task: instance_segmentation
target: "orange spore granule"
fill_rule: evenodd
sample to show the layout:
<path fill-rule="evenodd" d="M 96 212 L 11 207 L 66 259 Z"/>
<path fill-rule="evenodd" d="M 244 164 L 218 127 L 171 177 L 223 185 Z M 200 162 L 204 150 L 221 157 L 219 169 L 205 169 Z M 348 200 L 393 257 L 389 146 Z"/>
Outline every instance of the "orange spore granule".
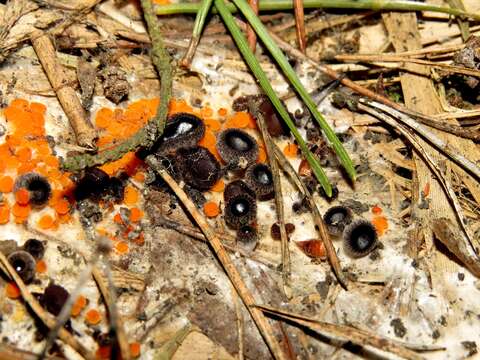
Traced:
<path fill-rule="evenodd" d="M 208 201 L 210 202 L 206 202 L 203 207 L 203 210 L 206 216 L 210 218 L 213 218 L 219 215 L 220 213 L 220 209 L 217 203 L 212 201 Z"/>
<path fill-rule="evenodd" d="M 64 199 L 60 199 L 55 203 L 54 208 L 58 215 L 65 215 L 69 213 L 70 211 L 70 204 L 68 200 Z"/>
<path fill-rule="evenodd" d="M 378 205 L 374 205 L 376 206 L 373 206 L 371 210 L 373 214 L 378 215 L 382 213 L 382 211 L 381 207 L 378 206 Z"/>
<path fill-rule="evenodd" d="M 45 273 L 47 270 L 47 266 L 45 261 L 43 260 L 38 260 L 36 264 L 36 272 L 39 273 Z"/>
<path fill-rule="evenodd" d="M 0 204 L 0 224 L 5 224 L 9 222 L 10 218 L 10 208 L 7 202 L 5 200 L 1 203 Z"/>
<path fill-rule="evenodd" d="M 84 295 L 79 295 L 75 301 L 73 305 L 71 310 L 71 314 L 73 317 L 77 317 L 86 306 L 87 304 L 87 300 Z"/>
<path fill-rule="evenodd" d="M 143 213 L 139 208 L 135 207 L 130 209 L 130 221 L 135 222 L 137 222 L 141 220 L 143 216 Z"/>
<path fill-rule="evenodd" d="M 213 186 L 211 189 L 211 191 L 216 192 L 223 192 L 225 188 L 225 184 L 223 180 L 221 179 L 219 179 Z"/>
<path fill-rule="evenodd" d="M 123 254 L 127 253 L 129 251 L 129 247 L 127 243 L 123 241 L 120 241 L 115 244 L 115 249 L 118 253 Z"/>
<path fill-rule="evenodd" d="M 8 193 L 12 191 L 13 190 L 14 182 L 11 176 L 2 176 L 0 179 L 0 192 L 4 193 Z"/>
<path fill-rule="evenodd" d="M 8 298 L 13 299 L 18 299 L 21 295 L 20 289 L 17 286 L 14 282 L 9 282 L 5 287 L 5 293 Z"/>
<path fill-rule="evenodd" d="M 224 108 L 220 108 L 220 110 L 219 108 L 217 112 L 218 114 L 218 115 L 223 117 L 227 115 L 228 111 L 228 110 Z"/>
<path fill-rule="evenodd" d="M 291 143 L 291 144 L 286 145 L 283 150 L 283 154 L 284 153 L 286 157 L 293 158 L 294 158 L 297 156 L 298 148 L 296 144 Z"/>
<path fill-rule="evenodd" d="M 85 320 L 87 324 L 92 325 L 96 325 L 99 323 L 100 323 L 102 317 L 99 311 L 95 309 L 89 309 L 85 315 Z"/>
<path fill-rule="evenodd" d="M 132 187 L 134 186 L 127 185 L 125 188 L 124 195 L 124 202 L 125 204 L 130 206 L 135 205 L 138 203 L 139 199 L 139 194 L 136 188 Z"/>
<path fill-rule="evenodd" d="M 103 345 L 98 348 L 96 352 L 96 358 L 99 359 L 103 360 L 104 359 L 106 360 L 111 358 L 112 348 L 110 345 Z"/>
<path fill-rule="evenodd" d="M 18 203 L 15 203 L 12 209 L 12 211 L 13 215 L 19 218 L 27 218 L 30 213 L 31 209 L 30 204 L 22 205 Z"/>
<path fill-rule="evenodd" d="M 55 220 L 51 215 L 47 214 L 45 215 L 43 215 L 38 221 L 38 225 L 41 229 L 46 230 L 51 228 L 54 227 L 55 223 Z"/>
<path fill-rule="evenodd" d="M 141 352 L 141 344 L 137 342 L 132 342 L 134 343 L 129 344 L 130 354 L 133 358 L 137 358 L 140 356 Z"/>
<path fill-rule="evenodd" d="M 384 216 L 377 216 L 373 218 L 372 222 L 379 236 L 382 236 L 388 229 L 388 221 L 386 217 Z"/>
<path fill-rule="evenodd" d="M 30 199 L 29 191 L 28 190 L 24 188 L 21 188 L 15 192 L 15 199 L 18 204 L 22 205 L 26 205 L 29 203 Z"/>

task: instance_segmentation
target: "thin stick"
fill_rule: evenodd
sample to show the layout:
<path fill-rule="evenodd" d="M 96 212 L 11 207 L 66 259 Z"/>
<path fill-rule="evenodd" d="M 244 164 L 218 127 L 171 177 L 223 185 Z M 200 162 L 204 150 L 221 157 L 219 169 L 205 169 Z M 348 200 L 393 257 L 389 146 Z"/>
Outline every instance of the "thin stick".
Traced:
<path fill-rule="evenodd" d="M 250 48 L 253 53 L 255 53 L 257 40 L 256 34 L 254 30 L 251 26 L 247 24 L 247 40 Z M 258 0 L 248 0 L 248 3 L 257 16 L 259 12 L 258 4 Z"/>
<path fill-rule="evenodd" d="M 293 0 L 296 25 L 296 32 L 299 48 L 302 53 L 306 53 L 306 33 L 305 29 L 304 10 L 303 0 Z"/>
<path fill-rule="evenodd" d="M 0 252 L 0 262 L 7 271 L 7 275 L 14 281 L 19 289 L 24 300 L 39 318 L 49 329 L 53 329 L 56 323 L 54 317 L 45 311 L 45 310 L 31 293 L 21 278 L 13 268 L 8 260 L 3 253 Z M 63 328 L 59 330 L 59 338 L 85 358 L 89 360 L 94 360 L 96 356 L 87 349 L 75 338 L 66 330 Z"/>
<path fill-rule="evenodd" d="M 275 155 L 280 165 L 283 169 L 290 177 L 294 182 L 298 189 L 308 201 L 313 215 L 314 221 L 318 229 L 319 235 L 325 246 L 328 259 L 338 280 L 346 290 L 348 288 L 347 281 L 343 274 L 338 257 L 322 217 L 315 201 L 313 197 L 290 163 L 281 150 L 274 142 L 273 142 Z"/>
<path fill-rule="evenodd" d="M 416 149 L 419 156 L 423 158 L 425 162 L 437 179 L 454 209 L 457 217 L 458 223 L 464 232 L 473 250 L 476 254 L 480 254 L 480 243 L 470 231 L 466 225 L 466 219 L 463 213 L 463 211 L 453 188 L 443 175 L 438 164 L 429 154 L 426 150 L 414 136 L 409 129 L 400 124 L 392 118 L 371 108 L 360 103 L 358 108 L 374 116 L 391 126 L 403 135 L 412 145 Z"/>
<path fill-rule="evenodd" d="M 95 150 L 96 146 L 95 141 L 98 136 L 95 130 L 87 119 L 87 115 L 75 91 L 72 86 L 68 84 L 68 80 L 63 66 L 58 62 L 53 44 L 48 35 L 40 31 L 34 31 L 30 36 L 31 42 L 33 47 L 55 93 L 68 119 L 77 139 L 77 144 L 90 150 Z"/>
<path fill-rule="evenodd" d="M 411 63 L 423 65 L 432 67 L 446 71 L 452 73 L 460 74 L 477 77 L 480 77 L 480 71 L 459 66 L 452 65 L 425 60 L 407 57 L 390 55 L 385 56 L 382 54 L 374 55 L 370 55 L 344 54 L 346 55 L 340 54 L 342 55 L 335 55 L 334 58 L 335 60 L 351 62 L 384 62 L 407 63 Z"/>
<path fill-rule="evenodd" d="M 415 352 L 391 340 L 366 330 L 357 329 L 349 326 L 329 323 L 314 319 L 308 317 L 274 308 L 269 306 L 259 305 L 254 305 L 264 312 L 286 320 L 291 321 L 307 328 L 321 335 L 330 337 L 341 338 L 349 342 L 363 346 L 371 346 L 376 348 L 399 356 L 406 359 L 419 360 L 424 359 Z"/>
<path fill-rule="evenodd" d="M 282 190 L 281 181 L 278 163 L 275 155 L 273 141 L 269 134 L 265 120 L 262 114 L 258 109 L 258 105 L 253 100 L 249 102 L 249 108 L 250 112 L 255 118 L 260 129 L 266 148 L 267 157 L 269 162 L 273 178 L 277 219 L 279 225 L 281 238 L 282 268 L 282 275 L 284 292 L 287 298 L 291 298 L 290 277 L 291 270 L 290 255 L 288 245 L 288 238 L 285 226 L 284 205 L 284 200 Z"/>
<path fill-rule="evenodd" d="M 121 318 L 118 313 L 116 305 L 116 296 L 110 268 L 107 258 L 104 264 L 108 282 L 106 283 L 101 272 L 97 267 L 93 267 L 92 274 L 96 282 L 104 300 L 107 306 L 110 320 L 110 328 L 113 329 L 117 337 L 121 358 L 127 360 L 131 359 L 129 345 Z"/>
<path fill-rule="evenodd" d="M 462 155 L 443 140 L 436 136 L 423 126 L 407 115 L 393 109 L 392 109 L 385 105 L 377 102 L 366 99 L 360 99 L 359 101 L 373 107 L 381 110 L 393 116 L 395 119 L 414 131 L 427 140 L 438 150 L 443 153 L 463 169 L 474 176 L 480 182 L 480 167 Z"/>
<path fill-rule="evenodd" d="M 202 0 L 200 10 L 198 11 L 196 16 L 191 38 L 186 52 L 180 62 L 181 65 L 186 68 L 190 68 L 191 63 L 197 47 L 200 40 L 201 34 L 204 27 L 206 18 L 210 10 L 213 0 Z"/>
<path fill-rule="evenodd" d="M 282 360 L 286 359 L 285 355 L 282 350 L 276 339 L 270 324 L 260 311 L 252 306 L 256 302 L 232 261 L 226 252 L 220 240 L 193 203 L 184 191 L 162 166 L 158 159 L 150 155 L 146 159 L 146 163 L 161 176 L 164 181 L 168 184 L 186 208 L 201 229 L 215 253 L 229 278 L 251 315 L 260 332 L 264 338 L 274 357 Z"/>
<path fill-rule="evenodd" d="M 77 283 L 73 292 L 69 296 L 55 320 L 55 326 L 51 328 L 48 334 L 47 339 L 42 351 L 39 356 L 40 360 L 44 359 L 46 356 L 48 351 L 53 344 L 56 338 L 60 329 L 62 329 L 65 324 L 69 319 L 71 314 L 71 310 L 75 302 L 80 294 L 80 292 L 87 280 L 90 276 L 94 265 L 98 260 L 98 252 L 95 252 L 91 260 L 87 264 L 86 268 L 82 270 L 78 278 Z"/>
<path fill-rule="evenodd" d="M 160 101 L 158 106 L 156 115 L 141 129 L 128 139 L 112 148 L 102 151 L 97 154 L 83 154 L 69 157 L 63 164 L 63 169 L 73 172 L 78 171 L 87 167 L 91 167 L 119 159 L 127 152 L 135 150 L 139 147 L 150 148 L 161 135 L 164 128 L 171 94 L 172 76 L 172 70 L 170 62 L 170 56 L 166 50 L 152 5 L 151 0 L 141 0 L 142 7 L 149 34 L 152 40 L 152 61 L 160 76 Z"/>
<path fill-rule="evenodd" d="M 386 105 L 401 112 L 409 115 L 417 119 L 426 125 L 447 132 L 466 138 L 474 140 L 480 139 L 480 133 L 477 131 L 466 130 L 459 126 L 453 125 L 446 123 L 439 122 L 437 118 L 428 116 L 409 109 L 392 101 L 391 100 L 357 84 L 349 79 L 338 73 L 329 67 L 318 63 L 318 62 L 305 55 L 283 40 L 274 33 L 270 32 L 271 37 L 275 40 L 280 47 L 292 56 L 298 59 L 305 61 L 318 70 L 326 74 L 334 79 L 340 79 L 342 84 L 359 94 Z"/>
<path fill-rule="evenodd" d="M 234 287 L 232 285 L 232 295 L 235 309 L 236 313 L 236 317 L 238 336 L 238 347 L 239 347 L 237 356 L 238 360 L 244 360 L 244 322 L 242 313 L 241 304 L 238 298 L 238 295 Z"/>

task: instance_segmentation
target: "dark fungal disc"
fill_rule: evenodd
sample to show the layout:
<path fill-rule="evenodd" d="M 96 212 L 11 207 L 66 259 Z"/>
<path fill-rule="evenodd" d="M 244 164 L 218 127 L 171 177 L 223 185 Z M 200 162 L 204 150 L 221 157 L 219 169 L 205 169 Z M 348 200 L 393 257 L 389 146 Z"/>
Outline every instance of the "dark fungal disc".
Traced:
<path fill-rule="evenodd" d="M 255 194 L 253 191 L 244 181 L 240 180 L 236 180 L 226 185 L 223 195 L 224 197 L 224 201 L 227 202 L 234 196 L 241 194 L 246 194 L 254 198 Z"/>
<path fill-rule="evenodd" d="M 359 220 L 352 223 L 345 228 L 343 235 L 344 247 L 347 254 L 352 257 L 357 258 L 363 257 L 369 254 L 377 245 L 377 233 L 374 226 L 371 222 L 364 220 Z"/>
<path fill-rule="evenodd" d="M 22 175 L 18 177 L 15 183 L 14 187 L 15 191 L 21 188 L 25 188 L 29 193 L 29 200 L 30 204 L 34 205 L 39 206 L 45 205 L 50 198 L 52 189 L 50 184 L 46 178 L 41 175 L 34 172 L 30 172 Z"/>
<path fill-rule="evenodd" d="M 259 163 L 250 166 L 246 171 L 245 176 L 245 180 L 248 186 L 254 191 L 256 195 L 259 200 L 268 200 L 274 198 L 274 191 L 273 176 L 269 166 L 265 164 Z"/>
<path fill-rule="evenodd" d="M 224 218 L 226 223 L 230 228 L 235 229 L 239 229 L 244 226 L 252 224 L 256 219 L 256 202 L 254 198 L 245 193 L 243 193 L 231 197 L 225 204 L 225 213 Z"/>
<path fill-rule="evenodd" d="M 327 226 L 328 232 L 332 235 L 337 236 L 341 235 L 345 227 L 351 223 L 353 216 L 352 211 L 348 207 L 342 206 L 333 206 L 328 209 L 325 213 L 323 217 L 324 221 Z"/>
<path fill-rule="evenodd" d="M 52 284 L 46 288 L 42 297 L 42 304 L 47 310 L 47 311 L 56 316 L 59 314 L 62 308 L 68 299 L 69 295 L 67 290 L 61 286 Z"/>
<path fill-rule="evenodd" d="M 186 113 L 176 113 L 168 118 L 157 152 L 161 153 L 172 152 L 182 148 L 188 148 L 196 146 L 205 133 L 205 126 L 202 120 L 198 117 L 192 114 Z"/>
<path fill-rule="evenodd" d="M 221 175 L 221 170 L 220 165 L 214 155 L 210 153 L 208 149 L 198 146 L 191 148 L 185 148 L 179 149 L 177 154 L 181 164 L 181 172 L 186 183 L 197 190 L 205 191 L 210 189 L 219 179 Z"/>
<path fill-rule="evenodd" d="M 225 163 L 236 169 L 240 168 L 243 169 L 257 160 L 258 154 L 258 145 L 254 138 L 244 131 L 239 129 L 228 129 L 221 132 L 217 137 L 217 141 L 216 146 L 220 156 Z"/>
<path fill-rule="evenodd" d="M 249 252 L 253 251 L 257 245 L 258 241 L 258 234 L 256 228 L 250 225 L 246 225 L 238 229 L 236 236 L 237 245 L 238 245 L 243 249 Z"/>
<path fill-rule="evenodd" d="M 33 239 L 28 239 L 23 246 L 23 249 L 31 255 L 36 259 L 38 260 L 42 259 L 44 255 L 45 249 L 43 242 L 39 240 L 35 239 L 31 238 Z"/>
<path fill-rule="evenodd" d="M 34 279 L 35 275 L 36 268 L 36 264 L 35 260 L 32 255 L 25 251 L 21 250 L 18 250 L 13 252 L 8 256 L 8 260 L 23 281 L 28 284 Z"/>
<path fill-rule="evenodd" d="M 83 200 L 89 198 L 97 198 L 104 194 L 108 187 L 110 182 L 110 176 L 102 170 L 98 168 L 87 168 L 82 177 L 77 181 L 77 185 L 74 191 L 74 193 L 76 200 Z"/>

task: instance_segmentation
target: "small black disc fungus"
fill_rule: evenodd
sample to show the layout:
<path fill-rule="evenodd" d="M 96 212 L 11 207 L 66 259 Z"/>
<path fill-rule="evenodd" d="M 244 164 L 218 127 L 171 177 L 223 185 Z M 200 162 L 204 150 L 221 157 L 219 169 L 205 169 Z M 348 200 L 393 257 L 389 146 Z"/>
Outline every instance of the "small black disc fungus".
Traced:
<path fill-rule="evenodd" d="M 28 284 L 33 280 L 35 276 L 36 264 L 35 260 L 32 255 L 25 251 L 21 250 L 18 250 L 13 252 L 8 256 L 8 260 L 23 281 Z"/>
<path fill-rule="evenodd" d="M 198 117 L 192 114 L 186 113 L 177 113 L 170 116 L 167 121 L 160 144 L 157 151 L 159 153 L 173 152 L 181 148 L 190 148 L 196 146 L 204 135 L 205 131 L 205 126 L 202 120 Z"/>
<path fill-rule="evenodd" d="M 45 205 L 49 199 L 51 195 L 51 186 L 46 178 L 37 173 L 31 172 L 30 173 L 26 173 L 18 177 L 15 183 L 14 189 L 15 191 L 19 189 L 24 188 L 29 192 L 29 200 L 30 204 L 34 205 L 39 206 Z"/>
<path fill-rule="evenodd" d="M 43 242 L 39 240 L 35 239 L 29 239 L 23 244 L 23 249 L 31 255 L 37 260 L 38 260 L 42 259 L 44 255 L 45 249 Z"/>
<path fill-rule="evenodd" d="M 254 138 L 244 131 L 239 129 L 232 128 L 222 131 L 217 137 L 216 147 L 220 156 L 224 162 L 234 168 L 245 168 L 256 161 L 258 156 L 258 145 Z"/>
<path fill-rule="evenodd" d="M 377 245 L 377 233 L 375 227 L 371 222 L 364 220 L 359 220 L 352 223 L 345 228 L 343 235 L 344 247 L 347 254 L 355 258 L 363 257 L 369 254 Z"/>
<path fill-rule="evenodd" d="M 56 316 L 59 314 L 62 308 L 68 299 L 69 295 L 67 290 L 61 286 L 53 284 L 50 284 L 45 290 L 42 299 L 42 304 L 47 310 L 47 311 Z"/>
<path fill-rule="evenodd" d="M 76 200 L 83 200 L 89 198 L 97 198 L 101 196 L 105 192 L 109 185 L 110 181 L 109 175 L 102 170 L 98 168 L 87 168 L 84 173 L 77 183 L 74 193 Z"/>
<path fill-rule="evenodd" d="M 208 149 L 198 146 L 195 147 L 179 149 L 177 153 L 181 166 L 181 170 L 182 176 L 185 182 L 192 187 L 198 190 L 204 191 L 208 190 L 218 181 L 221 176 L 220 165 L 214 155 L 210 153 Z"/>
<path fill-rule="evenodd" d="M 258 241 L 258 234 L 256 228 L 250 225 L 246 225 L 238 229 L 236 236 L 237 243 L 240 247 L 249 252 L 253 251 L 257 245 Z"/>
<path fill-rule="evenodd" d="M 225 204 L 225 213 L 224 218 L 226 223 L 230 228 L 234 229 L 238 229 L 242 227 L 250 224 L 255 221 L 256 217 L 256 202 L 254 198 L 245 193 L 243 193 L 231 197 Z"/>
<path fill-rule="evenodd" d="M 328 209 L 325 213 L 323 217 L 325 223 L 327 227 L 329 233 L 334 236 L 338 236 L 341 235 L 345 227 L 351 223 L 353 217 L 352 212 L 348 207 L 342 206 L 333 206 Z"/>
<path fill-rule="evenodd" d="M 226 185 L 223 195 L 224 197 L 224 201 L 227 202 L 233 197 L 240 194 L 246 194 L 254 198 L 255 194 L 253 191 L 244 181 L 240 180 L 236 180 Z"/>
<path fill-rule="evenodd" d="M 246 171 L 245 176 L 245 181 L 250 188 L 254 191 L 256 195 L 259 200 L 268 200 L 274 198 L 274 191 L 273 176 L 269 166 L 265 164 L 260 163 L 251 165 Z"/>

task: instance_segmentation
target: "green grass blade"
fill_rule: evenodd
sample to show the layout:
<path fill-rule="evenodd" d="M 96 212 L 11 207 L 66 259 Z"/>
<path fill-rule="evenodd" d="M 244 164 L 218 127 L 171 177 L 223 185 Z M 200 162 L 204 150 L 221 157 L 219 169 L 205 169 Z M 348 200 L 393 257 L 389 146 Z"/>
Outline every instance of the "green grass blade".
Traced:
<path fill-rule="evenodd" d="M 460 9 L 441 6 L 414 1 L 396 0 L 303 0 L 304 8 L 319 8 L 348 9 L 381 10 L 418 11 L 430 11 L 444 13 L 465 18 L 470 18 L 476 20 L 480 20 L 480 14 L 473 13 L 469 13 Z M 177 4 L 156 5 L 156 11 L 157 15 L 166 15 L 182 13 L 197 13 L 200 8 L 200 3 L 175 3 Z M 293 0 L 259 0 L 259 11 L 284 10 L 289 10 L 293 9 Z M 238 11 L 234 5 L 230 3 L 225 6 L 232 12 Z M 216 12 L 215 7 L 212 11 Z"/>
<path fill-rule="evenodd" d="M 249 47 L 246 39 L 223 0 L 215 0 L 215 5 L 226 26 L 230 32 L 233 38 L 250 69 L 258 81 L 263 90 L 269 98 L 280 116 L 285 122 L 294 136 L 301 150 L 311 167 L 316 177 L 329 198 L 332 194 L 332 187 L 326 175 L 317 160 L 313 155 L 291 119 L 287 111 L 276 94 L 269 81 L 266 75 L 261 68 L 260 64 Z"/>
<path fill-rule="evenodd" d="M 258 17 L 252 10 L 245 0 L 232 0 L 248 21 L 259 37 L 263 42 L 284 73 L 312 114 L 319 124 L 333 148 L 350 178 L 354 181 L 356 176 L 354 165 L 342 144 L 323 116 L 319 112 L 315 103 L 304 87 L 282 51 L 271 37 L 267 30 Z"/>
<path fill-rule="evenodd" d="M 201 2 L 199 11 L 197 13 L 193 29 L 192 36 L 195 37 L 200 37 L 201 34 L 205 23 L 206 18 L 209 12 L 213 0 L 202 0 Z"/>

